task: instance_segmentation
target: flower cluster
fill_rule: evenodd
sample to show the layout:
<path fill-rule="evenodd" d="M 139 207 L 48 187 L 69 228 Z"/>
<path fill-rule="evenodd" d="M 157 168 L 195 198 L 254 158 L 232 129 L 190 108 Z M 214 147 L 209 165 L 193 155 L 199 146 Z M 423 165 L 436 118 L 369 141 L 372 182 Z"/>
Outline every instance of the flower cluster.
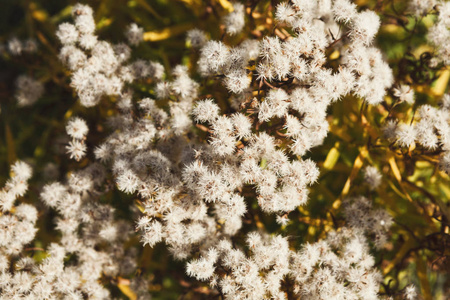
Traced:
<path fill-rule="evenodd" d="M 54 298 L 82 299 L 86 296 L 93 299 L 106 299 L 110 297 L 109 291 L 98 282 L 102 275 L 112 277 L 120 274 L 127 275 L 136 271 L 135 251 L 126 250 L 121 246 L 132 236 L 132 227 L 125 222 L 115 220 L 113 207 L 100 204 L 96 200 L 105 190 L 104 171 L 100 165 L 92 165 L 84 170 L 73 173 L 66 184 L 56 182 L 45 185 L 40 196 L 45 204 L 58 212 L 56 219 L 56 229 L 62 233 L 60 243 L 52 243 L 46 250 L 46 257 L 39 263 L 29 256 L 17 256 L 23 251 L 24 245 L 28 244 L 34 239 L 37 229 L 35 225 L 39 214 L 34 206 L 24 203 L 14 206 L 15 198 L 24 196 L 28 186 L 27 182 L 33 174 L 30 166 L 23 162 L 16 162 L 11 168 L 12 178 L 8 180 L 5 187 L 0 193 L 2 212 L 0 218 L 0 296 L 6 299 L 43 299 Z M 135 290 L 146 300 L 149 295 L 140 291 L 142 285 Z"/>
<path fill-rule="evenodd" d="M 374 268 L 375 261 L 369 251 L 366 240 L 362 232 L 356 229 L 349 229 L 344 227 L 341 231 L 335 232 L 331 232 L 325 240 L 312 244 L 307 244 L 298 252 L 293 254 L 293 261 L 291 264 L 291 273 L 294 278 L 296 284 L 296 288 L 299 293 L 309 299 L 379 299 L 378 293 L 380 281 L 382 277 L 380 273 Z"/>
<path fill-rule="evenodd" d="M 379 26 L 379 17 L 371 11 L 357 12 L 355 6 L 346 0 L 332 2 L 296 1 L 292 3 L 281 3 L 277 8 L 276 16 L 279 21 L 288 25 L 295 32 L 294 36 L 286 37 L 282 40 L 278 37 L 265 37 L 258 45 L 255 41 L 247 40 L 232 49 L 220 41 L 209 41 L 201 50 L 201 55 L 198 63 L 200 72 L 205 76 L 220 75 L 224 77 L 224 84 L 232 93 L 240 93 L 245 91 L 253 80 L 247 73 L 249 61 L 253 61 L 257 65 L 255 76 L 259 81 L 290 82 L 294 81 L 300 87 L 308 86 L 307 93 L 301 90 L 295 95 L 291 95 L 292 100 L 290 104 L 282 103 L 288 99 L 274 99 L 281 101 L 273 103 L 270 99 L 261 109 L 264 113 L 269 108 L 268 114 L 262 114 L 263 121 L 275 115 L 270 110 L 280 109 L 277 114 L 282 117 L 289 107 L 297 111 L 299 107 L 314 105 L 318 107 L 317 111 L 325 110 L 329 103 L 349 93 L 353 92 L 371 104 L 379 104 L 383 99 L 385 89 L 391 86 L 393 79 L 392 72 L 389 67 L 383 60 L 380 52 L 375 48 L 370 46 Z M 342 63 L 338 70 L 325 69 L 326 58 L 325 51 L 337 44 L 342 53 Z M 340 27 L 348 28 L 346 32 L 341 32 Z"/>
<path fill-rule="evenodd" d="M 393 221 L 389 214 L 383 209 L 373 209 L 371 201 L 361 195 L 360 197 L 346 199 L 344 203 L 346 220 L 349 227 L 354 228 L 359 231 L 367 233 L 373 240 L 376 247 L 381 248 L 387 243 L 388 237 L 387 233 Z"/>
<path fill-rule="evenodd" d="M 144 29 L 133 22 L 125 30 L 125 43 L 113 44 L 97 36 L 93 10 L 88 5 L 76 4 L 71 11 L 73 22 L 61 23 L 55 33 L 61 44 L 59 58 L 70 75 L 70 84 L 80 101 L 65 114 L 65 144 L 69 158 L 67 174 L 57 175 L 55 164 L 47 164 L 44 173 L 55 173 L 36 184 L 40 202 L 36 207 L 16 201 L 25 195 L 33 171 L 27 163 L 17 162 L 11 168 L 11 177 L 0 192 L 0 298 L 57 299 L 110 299 L 116 297 L 108 285 L 126 281 L 132 298 L 149 299 L 149 276 L 138 276 L 147 266 L 138 266 L 138 257 L 157 244 L 186 265 L 185 272 L 196 285 L 209 285 L 208 293 L 227 299 L 384 299 L 379 293 L 383 288 L 387 296 L 403 293 L 406 299 L 415 299 L 416 291 L 413 285 L 393 288 L 381 284 L 383 278 L 377 268 L 371 247 L 378 251 L 387 245 L 393 220 L 385 208 L 377 207 L 391 168 L 400 188 L 390 181 L 397 194 L 408 194 L 403 184 L 422 190 L 400 174 L 395 160 L 402 154 L 406 164 L 416 159 L 415 154 L 436 156 L 432 162 L 450 175 L 450 94 L 445 95 L 439 108 L 426 104 L 417 106 L 415 100 L 421 101 L 412 76 L 397 80 L 374 41 L 380 27 L 380 17 L 375 11 L 360 8 L 349 0 L 292 0 L 276 4 L 267 17 L 255 11 L 258 4 L 216 1 L 204 10 L 211 14 L 220 5 L 227 13 L 220 17 L 222 40 L 214 40 L 215 33 L 194 29 L 187 32 L 186 61 L 166 71 L 161 63 L 137 58 L 145 36 Z M 439 66 L 450 64 L 448 49 L 450 7 L 447 2 L 413 0 L 406 9 L 423 18 L 432 11 L 438 12 L 436 23 L 429 30 L 428 38 L 436 47 L 437 59 L 430 61 L 426 55 L 421 58 L 431 73 Z M 336 200 L 330 209 L 320 206 L 320 218 L 327 213 L 327 220 L 317 219 L 305 209 L 307 205 L 318 206 L 310 190 L 314 184 L 338 169 L 348 169 L 350 173 L 344 187 L 334 186 L 322 193 Z M 19 106 L 31 105 L 42 96 L 44 89 L 41 82 L 24 75 L 17 78 L 15 98 Z M 359 112 L 349 111 L 348 118 L 355 131 L 363 132 L 364 141 L 349 138 L 330 111 L 349 101 L 353 107 L 362 105 Z M 50 216 L 58 235 L 47 244 L 26 248 L 35 238 L 38 211 L 40 215 Z M 324 153 L 309 155 L 325 142 L 330 129 L 337 142 L 322 164 L 316 160 Z M 295 219 L 304 222 L 308 231 L 307 243 L 299 246 L 298 237 L 289 234 Z M 7 47 L 12 56 L 29 51 L 23 42 L 12 38 Z M 412 113 L 412 119 L 403 122 L 393 109 L 400 103 Z M 440 205 L 432 217 L 445 221 L 445 212 Z M 388 151 L 388 162 L 376 159 L 379 149 Z M 355 188 L 352 184 L 361 170 L 364 185 Z M 341 153 L 342 140 L 352 145 L 351 152 Z M 41 251 L 41 259 L 35 261 L 26 251 Z M 158 32 L 161 36 L 179 32 L 176 27 Z M 252 32 L 245 25 L 263 22 Z M 94 123 L 88 112 L 99 113 Z M 376 117 L 366 116 L 366 111 L 377 112 Z M 87 141 L 94 156 L 87 155 Z M 327 169 L 320 177 L 319 165 Z M 173 61 L 163 57 L 168 68 Z M 351 156 L 357 153 L 352 167 Z"/>
<path fill-rule="evenodd" d="M 370 45 L 379 25 L 378 17 L 372 11 L 357 12 L 355 7 L 346 1 L 337 1 L 324 5 L 311 2 L 307 5 L 296 2 L 280 4 L 277 9 L 277 20 L 293 29 L 296 35 L 282 39 L 277 36 L 256 40 L 246 40 L 233 47 L 219 41 L 207 41 L 206 35 L 200 30 L 189 31 L 188 39 L 192 47 L 199 50 L 198 71 L 202 76 L 219 76 L 228 90 L 235 95 L 234 111 L 223 114 L 215 99 L 200 96 L 198 83 L 191 78 L 186 67 L 178 66 L 173 69 L 170 82 L 161 80 L 164 76 L 159 67 L 139 60 L 127 66 L 123 65 L 130 56 L 130 49 L 122 44 L 116 47 L 104 42 L 96 42 L 88 48 L 83 41 L 85 35 L 93 34 L 94 24 L 88 32 L 80 30 L 80 17 L 91 20 L 91 10 L 84 6 L 76 6 L 73 11 L 75 25 L 65 23 L 60 26 L 58 34 L 62 43 L 61 58 L 73 71 L 72 82 L 84 106 L 96 105 L 103 94 L 118 95 L 117 107 L 120 113 L 109 121 L 115 131 L 95 150 L 95 157 L 112 169 L 119 190 L 140 196 L 144 216 L 139 219 L 136 227 L 142 234 L 142 242 L 151 246 L 163 241 L 177 259 L 186 259 L 199 250 L 208 253 L 207 257 L 193 261 L 188 266 L 188 274 L 202 280 L 213 278 L 214 264 L 220 262 L 237 276 L 218 280 L 216 284 L 227 297 L 260 298 L 267 294 L 281 298 L 280 284 L 284 277 L 298 271 L 289 269 L 290 251 L 286 240 L 280 236 L 272 240 L 256 235 L 249 235 L 249 246 L 256 256 L 251 260 L 246 259 L 243 252 L 232 249 L 230 238 L 241 231 L 249 202 L 255 199 L 263 212 L 276 214 L 282 224 L 284 216 L 308 201 L 308 187 L 317 180 L 319 172 L 315 162 L 301 159 L 311 148 L 321 144 L 328 133 L 327 108 L 331 103 L 352 92 L 373 104 L 379 103 L 392 82 L 391 70 L 383 60 L 379 51 Z M 139 100 L 137 109 L 133 104 L 134 93 L 130 90 L 124 91 L 124 84 L 148 76 L 153 79 L 156 99 L 146 98 Z M 237 4 L 232 12 L 224 18 L 226 33 L 236 35 L 244 25 L 244 6 Z M 342 53 L 339 69 L 327 68 L 325 52 L 331 47 L 337 47 Z M 87 127 L 76 119 L 67 126 L 68 133 L 77 141 L 84 138 Z M 130 44 L 138 44 L 142 31 L 132 24 L 127 33 Z M 268 254 L 281 247 L 286 250 L 284 254 L 275 256 Z M 83 190 L 89 188 L 82 177 L 76 180 Z M 48 199 L 47 203 L 62 211 L 58 203 Z M 69 51 L 76 51 L 80 59 L 75 62 Z M 99 88 L 94 84 L 100 78 L 104 79 Z M 265 124 L 278 124 L 276 131 Z M 318 294 L 303 287 L 303 293 Z M 339 26 L 348 29 L 339 35 Z M 78 46 L 92 54 L 89 58 Z M 84 151 L 79 155 L 71 154 L 75 159 L 81 158 Z M 260 272 L 267 272 L 263 279 L 258 277 Z M 255 275 L 242 278 L 248 272 Z M 97 61 L 99 68 L 91 69 Z"/>
<path fill-rule="evenodd" d="M 148 78 L 161 79 L 162 73 L 162 66 L 157 63 L 140 60 L 128 65 L 125 64 L 130 57 L 131 49 L 125 44 L 118 44 L 114 46 L 107 42 L 98 40 L 98 38 L 95 34 L 95 24 L 92 10 L 89 6 L 78 4 L 72 10 L 72 14 L 74 18 L 75 24 L 65 23 L 60 25 L 56 34 L 63 45 L 59 54 L 60 58 L 63 62 L 70 70 L 74 71 L 71 84 L 77 93 L 83 106 L 89 107 L 97 105 L 103 95 L 117 95 L 121 94 L 124 84 L 129 83 L 140 78 Z M 140 32 L 138 28 L 131 26 L 128 31 L 127 35 L 131 45 L 138 44 Z"/>
<path fill-rule="evenodd" d="M 37 229 L 35 225 L 38 217 L 36 208 L 30 204 L 22 203 L 16 206 L 15 203 L 18 198 L 24 196 L 28 188 L 28 181 L 32 175 L 32 170 L 29 165 L 21 161 L 17 161 L 11 168 L 12 177 L 7 181 L 5 187 L 0 192 L 0 255 L 0 265 L 7 266 L 7 255 L 16 255 L 21 252 L 24 246 L 33 240 Z"/>
<path fill-rule="evenodd" d="M 51 255 L 41 263 L 16 273 L 31 278 L 32 283 L 25 292 L 40 299 L 55 295 L 59 297 L 71 297 L 75 299 L 82 299 L 84 294 L 96 299 L 105 299 L 110 297 L 109 291 L 97 281 L 103 276 L 111 277 L 130 274 L 136 270 L 135 251 L 126 249 L 122 246 L 132 235 L 132 227 L 124 221 L 114 219 L 114 210 L 111 206 L 99 203 L 97 199 L 109 190 L 105 182 L 105 170 L 99 164 L 93 164 L 85 169 L 72 173 L 65 184 L 58 182 L 49 183 L 44 186 L 41 193 L 41 198 L 45 205 L 57 212 L 57 217 L 55 218 L 56 228 L 61 234 L 60 244 L 54 244 L 46 251 Z M 74 262 L 68 264 L 64 262 L 67 257 L 78 257 Z"/>
<path fill-rule="evenodd" d="M 201 258 L 190 261 L 187 265 L 187 273 L 199 280 L 208 280 L 211 286 L 220 288 L 224 295 L 229 299 L 263 299 L 268 296 L 271 299 L 285 299 L 284 294 L 281 292 L 280 287 L 283 280 L 289 273 L 289 257 L 291 253 L 287 239 L 280 236 L 270 238 L 266 236 L 262 237 L 259 233 L 253 232 L 247 235 L 246 243 L 252 255 L 248 257 L 243 250 L 234 248 L 229 240 L 221 240 L 216 247 L 211 247 Z"/>
<path fill-rule="evenodd" d="M 416 143 L 422 147 L 426 151 L 439 151 L 443 152 L 440 162 L 441 169 L 448 173 L 450 170 L 450 156 L 447 151 L 450 150 L 450 122 L 449 116 L 450 102 L 450 95 L 443 96 L 441 106 L 437 108 L 427 104 L 418 107 L 416 116 L 410 123 L 400 123 L 393 119 L 387 120 L 384 126 L 383 131 L 385 138 L 401 147 L 411 148 L 416 147 Z"/>
<path fill-rule="evenodd" d="M 310 299 L 379 299 L 377 295 L 381 276 L 373 267 L 375 262 L 368 249 L 365 238 L 359 229 L 344 228 L 340 231 L 330 233 L 327 239 L 313 244 L 307 244 L 297 252 L 290 250 L 288 240 L 280 236 L 269 238 L 255 232 L 248 234 L 246 242 L 250 255 L 246 255 L 243 250 L 234 248 L 230 242 L 225 240 L 219 242 L 216 247 L 212 247 L 203 253 L 202 257 L 190 261 L 187 265 L 187 273 L 199 280 L 208 281 L 211 286 L 219 287 L 227 299 L 287 299 L 280 287 L 288 280 L 292 280 L 295 293 L 300 296 Z"/>
<path fill-rule="evenodd" d="M 450 29 L 449 31 L 450 23 L 450 3 L 446 1 L 416 1 L 423 3 L 422 7 L 423 14 L 429 13 L 435 4 L 437 7 L 439 13 L 437 22 L 429 29 L 428 38 L 432 43 L 436 46 L 437 50 L 435 63 L 440 62 L 446 65 L 450 65 L 450 51 L 447 46 L 450 41 Z"/>

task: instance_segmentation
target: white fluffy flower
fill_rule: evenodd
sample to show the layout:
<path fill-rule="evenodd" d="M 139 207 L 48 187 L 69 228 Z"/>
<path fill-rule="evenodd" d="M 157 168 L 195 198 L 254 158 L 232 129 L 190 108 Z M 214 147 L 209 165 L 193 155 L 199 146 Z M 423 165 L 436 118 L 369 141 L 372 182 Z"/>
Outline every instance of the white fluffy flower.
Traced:
<path fill-rule="evenodd" d="M 394 96 L 398 98 L 400 102 L 406 102 L 409 104 L 413 104 L 414 100 L 414 90 L 409 86 L 405 85 L 401 85 L 397 88 L 393 88 Z"/>
<path fill-rule="evenodd" d="M 364 170 L 364 179 L 365 181 L 369 186 L 371 190 L 376 190 L 374 189 L 378 188 L 381 183 L 382 176 L 376 167 L 372 166 L 367 166 Z"/>
<path fill-rule="evenodd" d="M 78 117 L 77 117 L 70 119 L 66 126 L 66 130 L 68 135 L 75 139 L 79 139 L 80 140 L 85 138 L 89 130 L 88 126 L 84 120 Z"/>
<path fill-rule="evenodd" d="M 187 39 L 190 43 L 193 48 L 198 49 L 200 48 L 206 43 L 207 39 L 205 32 L 199 29 L 192 29 L 187 32 Z"/>
<path fill-rule="evenodd" d="M 63 23 L 59 25 L 58 30 L 56 33 L 57 36 L 63 45 L 67 45 L 72 44 L 77 42 L 79 37 L 79 34 L 75 26 L 69 23 Z"/>
<path fill-rule="evenodd" d="M 206 99 L 197 102 L 195 107 L 192 112 L 192 113 L 194 117 L 197 122 L 212 122 L 218 118 L 219 114 L 219 110 L 220 110 L 218 106 L 213 100 L 214 99 Z"/>
<path fill-rule="evenodd" d="M 415 142 L 417 133 L 415 129 L 414 125 L 403 124 L 402 123 L 396 131 L 396 134 L 397 142 L 400 146 L 405 147 L 410 147 Z"/>
<path fill-rule="evenodd" d="M 126 31 L 126 36 L 128 41 L 130 45 L 137 46 L 143 39 L 143 32 L 144 34 L 143 28 L 139 27 L 137 24 L 133 23 L 129 25 Z"/>
<path fill-rule="evenodd" d="M 17 78 L 16 83 L 16 90 L 15 97 L 17 101 L 19 106 L 26 106 L 30 105 L 34 103 L 41 97 L 44 92 L 44 87 L 42 83 L 26 75 L 22 75 Z"/>
<path fill-rule="evenodd" d="M 11 168 L 11 169 L 15 175 L 15 179 L 16 177 L 19 181 L 20 180 L 26 181 L 30 179 L 32 175 L 32 168 L 26 163 L 22 161 L 17 161 Z"/>
<path fill-rule="evenodd" d="M 226 31 L 229 35 L 234 35 L 240 32 L 241 32 L 244 27 L 245 23 L 245 8 L 243 4 L 236 2 L 233 5 L 234 10 L 226 16 L 225 15 L 224 21 L 223 19 L 225 25 Z"/>
<path fill-rule="evenodd" d="M 296 12 L 295 11 L 291 5 L 287 2 L 284 2 L 277 5 L 275 16 L 277 20 L 291 24 L 295 19 Z"/>
<path fill-rule="evenodd" d="M 75 140 L 70 141 L 68 145 L 66 147 L 67 152 L 70 156 L 71 159 L 76 159 L 74 160 L 79 161 L 85 156 L 87 148 L 85 143 L 84 142 L 84 141 L 77 140 L 73 139 Z"/>
<path fill-rule="evenodd" d="M 350 35 L 354 41 L 364 43 L 362 44 L 368 45 L 372 43 L 374 37 L 378 31 L 380 24 L 380 19 L 378 15 L 372 11 L 364 11 L 357 14 L 352 20 L 352 30 Z"/>

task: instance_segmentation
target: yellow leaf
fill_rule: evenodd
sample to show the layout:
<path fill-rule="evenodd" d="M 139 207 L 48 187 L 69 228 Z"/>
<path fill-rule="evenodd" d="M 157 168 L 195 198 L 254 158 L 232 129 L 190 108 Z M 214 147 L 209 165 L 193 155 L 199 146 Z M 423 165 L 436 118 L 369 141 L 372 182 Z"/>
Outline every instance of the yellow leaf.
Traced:
<path fill-rule="evenodd" d="M 44 22 L 48 17 L 48 16 L 45 11 L 40 10 L 36 10 L 32 12 L 32 14 L 33 18 L 41 22 Z"/>
<path fill-rule="evenodd" d="M 304 208 L 305 207 L 299 206 L 298 208 L 299 212 L 300 212 L 304 215 L 309 215 L 309 211 Z"/>
<path fill-rule="evenodd" d="M 137 208 L 143 213 L 145 212 L 145 209 L 141 201 L 136 199 L 135 202 Z"/>
<path fill-rule="evenodd" d="M 39 157 L 43 155 L 44 153 L 44 151 L 42 147 L 39 146 L 35 148 L 34 155 L 35 157 Z"/>
<path fill-rule="evenodd" d="M 219 0 L 220 5 L 226 10 L 229 12 L 235 11 L 234 10 L 234 8 L 231 2 L 227 0 Z"/>
<path fill-rule="evenodd" d="M 194 6 L 196 7 L 200 5 L 201 3 L 201 1 L 199 0 L 178 0 L 182 2 L 183 2 L 187 5 L 190 6 Z"/>
<path fill-rule="evenodd" d="M 400 171 L 396 162 L 394 154 L 390 151 L 389 150 L 387 151 L 388 161 L 389 163 L 394 176 L 398 182 L 402 191 L 405 195 L 408 200 L 408 201 L 413 202 L 413 201 L 409 194 L 406 190 L 404 186 L 404 182 L 402 181 L 402 177 Z"/>
<path fill-rule="evenodd" d="M 36 20 L 42 22 L 46 21 L 48 17 L 48 15 L 46 11 L 38 9 L 36 4 L 33 2 L 32 1 L 29 5 L 29 8 L 31 12 L 32 17 Z"/>
<path fill-rule="evenodd" d="M 435 16 L 432 14 L 427 14 L 426 16 L 422 17 L 422 23 L 428 28 L 429 28 L 435 24 Z"/>
<path fill-rule="evenodd" d="M 396 34 L 401 32 L 402 28 L 400 26 L 393 24 L 387 24 L 382 26 L 381 27 L 381 31 L 392 34 Z"/>
<path fill-rule="evenodd" d="M 121 291 L 124 295 L 126 295 L 129 299 L 134 300 L 136 300 L 137 299 L 137 295 L 130 289 L 129 284 L 125 283 L 125 282 L 122 278 L 122 281 L 119 277 L 119 282 L 117 285 L 117 286 Z"/>
<path fill-rule="evenodd" d="M 396 187 L 394 182 L 390 180 L 387 180 L 388 183 L 394 192 L 395 193 L 402 198 L 406 200 L 407 200 L 407 197 Z"/>
<path fill-rule="evenodd" d="M 340 56 L 340 52 L 337 50 L 336 50 L 330 54 L 329 59 L 332 60 L 338 59 Z"/>
<path fill-rule="evenodd" d="M 392 173 L 393 171 L 394 176 L 400 184 L 402 180 L 401 174 L 398 167 L 393 154 L 391 151 L 388 151 L 387 156 L 388 154 L 388 161 L 391 167 Z"/>
<path fill-rule="evenodd" d="M 439 184 L 439 185 L 441 189 L 442 192 L 446 195 L 447 199 L 450 199 L 450 189 L 446 184 L 442 183 Z"/>
<path fill-rule="evenodd" d="M 311 235 L 311 237 L 315 235 L 316 232 L 316 228 L 313 226 L 309 226 L 308 229 L 308 233 L 310 237 Z"/>
<path fill-rule="evenodd" d="M 435 82 L 434 86 L 431 89 L 432 93 L 436 96 L 442 96 L 445 92 L 446 88 L 447 88 L 450 77 L 450 70 L 446 69 L 448 70 L 443 71 L 439 77 Z"/>
<path fill-rule="evenodd" d="M 110 26 L 113 21 L 112 18 L 102 18 L 98 23 L 97 21 L 97 26 L 96 24 L 97 29 L 105 28 L 109 26 Z"/>
<path fill-rule="evenodd" d="M 333 169 L 333 168 L 337 162 L 340 156 L 340 152 L 339 149 L 340 143 L 338 142 L 336 142 L 334 146 L 329 152 L 323 164 L 323 168 L 326 170 L 330 170 Z"/>
<path fill-rule="evenodd" d="M 350 174 L 338 199 L 335 200 L 332 206 L 332 210 L 337 210 L 341 205 L 342 204 L 342 200 L 347 196 L 350 190 L 351 183 L 356 177 L 363 164 L 365 158 L 367 157 L 368 153 L 366 146 L 360 148 L 360 150 L 359 154 L 355 160 Z"/>
<path fill-rule="evenodd" d="M 186 24 L 175 25 L 171 27 L 167 27 L 161 30 L 145 32 L 143 37 L 144 41 L 148 41 L 152 42 L 164 40 L 177 35 L 184 33 L 195 26 L 191 23 L 188 23 Z"/>
<path fill-rule="evenodd" d="M 263 223 L 261 221 L 258 215 L 256 213 L 254 217 L 256 226 L 260 229 L 264 229 L 265 227 Z"/>
<path fill-rule="evenodd" d="M 73 112 L 73 111 L 74 110 L 71 109 L 67 110 L 67 111 L 64 116 L 64 117 L 66 120 L 70 118 L 72 116 Z"/>

